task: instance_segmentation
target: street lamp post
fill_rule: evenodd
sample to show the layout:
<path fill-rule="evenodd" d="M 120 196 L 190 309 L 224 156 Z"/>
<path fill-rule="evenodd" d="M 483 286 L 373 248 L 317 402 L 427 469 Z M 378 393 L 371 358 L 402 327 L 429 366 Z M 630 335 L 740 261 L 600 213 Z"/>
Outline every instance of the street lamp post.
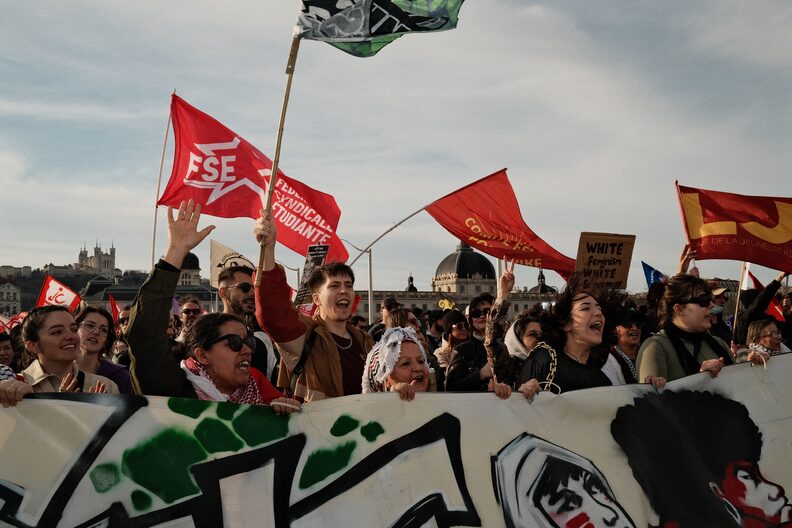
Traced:
<path fill-rule="evenodd" d="M 342 238 L 341 240 L 362 253 L 368 253 L 368 320 L 369 324 L 373 324 L 373 311 L 374 307 L 373 298 L 373 290 L 372 267 L 372 249 L 370 248 L 363 250 L 347 240 Z"/>
<path fill-rule="evenodd" d="M 276 261 L 276 263 L 292 271 L 296 271 L 297 275 L 297 283 L 296 288 L 299 289 L 300 285 L 301 278 L 300 273 L 300 267 L 294 268 L 286 265 L 281 262 Z"/>

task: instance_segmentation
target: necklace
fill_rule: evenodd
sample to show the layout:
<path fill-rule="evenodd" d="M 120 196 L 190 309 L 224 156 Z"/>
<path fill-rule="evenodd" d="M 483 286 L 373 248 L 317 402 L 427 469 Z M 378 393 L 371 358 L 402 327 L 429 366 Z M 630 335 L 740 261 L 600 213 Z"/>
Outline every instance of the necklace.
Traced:
<path fill-rule="evenodd" d="M 344 346 L 339 343 L 339 340 L 344 340 L 348 339 L 343 337 L 333 334 L 333 337 L 335 342 L 338 349 L 343 350 L 348 350 L 352 345 L 352 337 L 351 334 L 349 338 L 349 343 L 345 346 Z"/>
<path fill-rule="evenodd" d="M 565 354 L 569 357 L 576 361 L 577 363 L 585 365 L 588 362 L 586 361 L 585 361 L 580 358 L 574 356 L 565 351 Z"/>

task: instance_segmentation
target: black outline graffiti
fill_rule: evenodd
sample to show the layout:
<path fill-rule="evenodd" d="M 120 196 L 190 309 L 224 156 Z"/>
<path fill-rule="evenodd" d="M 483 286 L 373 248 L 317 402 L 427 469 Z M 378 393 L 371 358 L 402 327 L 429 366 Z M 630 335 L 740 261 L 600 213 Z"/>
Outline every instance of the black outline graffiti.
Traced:
<path fill-rule="evenodd" d="M 443 440 L 465 510 L 450 511 L 441 493 L 432 493 L 414 504 L 391 526 L 398 528 L 419 527 L 434 517 L 438 527 L 463 526 L 481 526 L 481 521 L 466 484 L 461 451 L 461 426 L 459 420 L 447 412 L 434 418 L 415 430 L 380 447 L 320 490 L 291 505 L 290 498 L 296 471 L 306 443 L 305 434 L 297 434 L 263 447 L 194 465 L 190 468 L 201 493 L 191 498 L 165 508 L 132 517 L 121 502 L 113 503 L 103 512 L 80 524 L 75 528 L 86 528 L 105 522 L 111 527 L 145 528 L 190 516 L 197 528 L 213 528 L 224 524 L 220 481 L 227 477 L 252 471 L 272 462 L 274 466 L 272 501 L 275 527 L 288 528 L 295 521 L 356 486 L 404 453 Z M 37 399 L 69 400 L 117 408 L 100 428 L 73 465 L 45 508 L 37 525 L 31 526 L 13 517 L 22 501 L 24 491 L 9 483 L 0 482 L 0 497 L 5 503 L 0 511 L 0 519 L 18 528 L 50 527 L 57 525 L 77 486 L 85 476 L 101 452 L 117 431 L 137 410 L 149 404 L 145 397 L 56 394 L 39 394 L 31 397 Z"/>
<path fill-rule="evenodd" d="M 6 502 L 0 510 L 0 520 L 18 528 L 49 527 L 56 526 L 62 517 L 62 513 L 80 482 L 106 445 L 130 417 L 141 408 L 148 405 L 148 399 L 140 396 L 61 393 L 31 394 L 24 399 L 58 400 L 75 401 L 109 407 L 115 407 L 115 409 L 99 429 L 69 470 L 40 516 L 37 524 L 31 526 L 17 519 L 13 515 L 17 513 L 24 496 L 9 483 L 0 481 L 0 498 Z"/>

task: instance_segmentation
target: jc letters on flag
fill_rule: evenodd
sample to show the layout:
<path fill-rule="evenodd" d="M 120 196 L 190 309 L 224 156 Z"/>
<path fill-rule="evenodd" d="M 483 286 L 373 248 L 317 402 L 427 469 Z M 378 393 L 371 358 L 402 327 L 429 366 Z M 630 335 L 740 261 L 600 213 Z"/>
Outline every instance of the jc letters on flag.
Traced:
<path fill-rule="evenodd" d="M 177 96 L 173 94 L 171 108 L 175 138 L 174 162 L 171 177 L 157 204 L 177 207 L 182 200 L 194 199 L 203 206 L 202 212 L 209 215 L 229 218 L 242 217 L 257 218 L 262 207 L 262 197 L 269 183 L 272 166 L 271 160 L 254 146 L 210 116 L 193 107 Z M 329 260 L 346 261 L 349 254 L 335 233 L 341 212 L 333 196 L 314 189 L 278 171 L 273 197 L 272 212 L 278 229 L 277 241 L 304 256 L 309 245 L 328 244 L 330 248 Z"/>
<path fill-rule="evenodd" d="M 63 284 L 47 274 L 43 283 L 35 307 L 51 305 L 65 306 L 72 312 L 75 310 L 81 301 L 81 297 L 76 293 Z"/>
<path fill-rule="evenodd" d="M 685 230 L 691 249 L 696 251 L 698 260 L 719 259 L 741 260 L 784 271 L 792 272 L 792 198 L 749 196 L 694 188 L 677 185 Z"/>

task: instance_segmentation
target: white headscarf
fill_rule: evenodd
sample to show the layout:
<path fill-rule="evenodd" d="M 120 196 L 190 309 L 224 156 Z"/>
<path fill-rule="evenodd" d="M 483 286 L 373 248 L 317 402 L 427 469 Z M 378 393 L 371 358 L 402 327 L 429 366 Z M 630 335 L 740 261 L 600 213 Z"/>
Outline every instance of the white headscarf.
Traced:
<path fill-rule="evenodd" d="M 505 336 L 504 341 L 510 356 L 526 360 L 529 356 L 529 351 L 517 336 L 515 330 L 515 326 L 513 323 L 509 328 Z"/>
<path fill-rule="evenodd" d="M 401 345 L 403 341 L 410 341 L 416 343 L 425 359 L 426 354 L 414 329 L 410 328 L 394 327 L 385 330 L 381 338 L 369 353 L 366 359 L 362 380 L 362 394 L 385 391 L 385 383 L 387 378 L 393 370 L 400 356 Z"/>

